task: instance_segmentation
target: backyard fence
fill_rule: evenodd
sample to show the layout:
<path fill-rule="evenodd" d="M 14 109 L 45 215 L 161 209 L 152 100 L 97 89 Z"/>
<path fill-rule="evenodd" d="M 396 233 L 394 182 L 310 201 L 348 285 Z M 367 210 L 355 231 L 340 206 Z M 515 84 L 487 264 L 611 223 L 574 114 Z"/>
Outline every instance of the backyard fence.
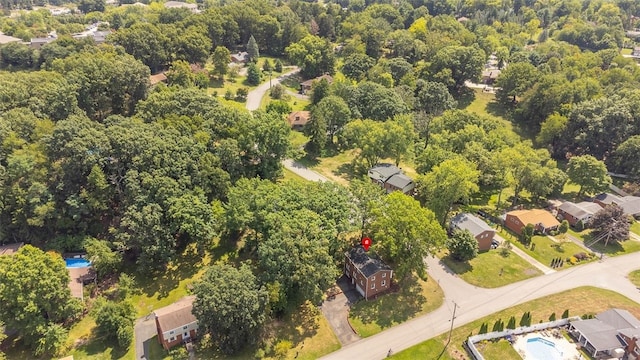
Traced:
<path fill-rule="evenodd" d="M 484 360 L 484 358 L 476 348 L 475 343 L 486 340 L 501 338 L 512 335 L 519 335 L 536 331 L 547 330 L 545 329 L 555 328 L 567 325 L 572 321 L 576 320 L 580 320 L 580 317 L 572 317 L 570 318 L 562 319 L 533 325 L 524 327 L 519 327 L 515 329 L 509 329 L 502 331 L 498 331 L 475 335 L 469 337 L 466 342 L 468 350 L 475 360 Z"/>

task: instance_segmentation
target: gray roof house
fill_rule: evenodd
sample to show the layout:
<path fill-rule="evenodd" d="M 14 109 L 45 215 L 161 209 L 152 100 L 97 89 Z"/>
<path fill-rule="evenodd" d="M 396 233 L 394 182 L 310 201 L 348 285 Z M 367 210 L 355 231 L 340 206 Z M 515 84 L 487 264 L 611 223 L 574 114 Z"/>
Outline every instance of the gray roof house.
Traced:
<path fill-rule="evenodd" d="M 575 226 L 581 220 L 584 224 L 588 224 L 591 219 L 596 213 L 602 209 L 601 205 L 591 202 L 585 202 L 575 203 L 567 201 L 561 204 L 558 208 L 558 217 L 562 220 L 567 220 L 570 225 Z"/>
<path fill-rule="evenodd" d="M 603 207 L 611 204 L 615 204 L 623 208 L 625 214 L 636 217 L 636 218 L 640 216 L 640 197 L 634 196 L 619 196 L 608 193 L 603 193 L 597 196 L 592 200 Z"/>
<path fill-rule="evenodd" d="M 378 184 L 385 189 L 388 194 L 394 191 L 400 191 L 406 194 L 413 192 L 415 185 L 412 179 L 405 175 L 402 170 L 395 166 L 390 164 L 379 164 L 368 171 L 368 176 L 373 182 Z"/>
<path fill-rule="evenodd" d="M 478 242 L 478 250 L 489 250 L 493 239 L 495 235 L 495 230 L 489 226 L 486 222 L 472 214 L 466 213 L 459 213 L 450 220 L 450 229 L 467 230 L 475 237 Z"/>
<path fill-rule="evenodd" d="M 613 356 L 617 358 L 622 353 L 632 353 L 638 351 L 636 342 L 640 333 L 640 321 L 626 310 L 620 309 L 610 309 L 599 314 L 593 319 L 571 321 L 570 326 L 570 332 L 578 341 L 581 345 L 589 351 L 594 358 L 599 358 L 605 356 Z"/>

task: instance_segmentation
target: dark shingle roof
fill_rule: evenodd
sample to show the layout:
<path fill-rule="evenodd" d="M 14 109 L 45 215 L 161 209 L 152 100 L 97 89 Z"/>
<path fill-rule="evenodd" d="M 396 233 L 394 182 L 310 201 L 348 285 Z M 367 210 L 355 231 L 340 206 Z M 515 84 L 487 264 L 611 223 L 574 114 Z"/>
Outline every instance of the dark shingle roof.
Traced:
<path fill-rule="evenodd" d="M 450 223 L 452 227 L 463 230 L 467 230 L 471 232 L 474 237 L 480 234 L 485 231 L 496 231 L 492 228 L 482 220 L 471 214 L 467 213 L 460 213 L 453 218 Z"/>
<path fill-rule="evenodd" d="M 352 262 L 360 271 L 366 277 L 370 276 L 381 270 L 391 270 L 391 268 L 379 259 L 373 258 L 368 255 L 361 246 L 357 246 L 346 253 L 346 256 L 348 256 Z"/>
<path fill-rule="evenodd" d="M 400 174 L 401 170 L 397 167 L 393 165 L 389 164 L 380 164 L 368 170 L 368 176 L 373 179 L 385 182 L 392 176 L 396 174 Z"/>
<path fill-rule="evenodd" d="M 567 201 L 562 204 L 559 209 L 573 216 L 578 219 L 583 219 L 598 212 L 602 208 L 597 204 L 589 202 L 585 202 L 575 203 Z"/>
<path fill-rule="evenodd" d="M 413 180 L 407 176 L 401 173 L 391 175 L 391 177 L 387 179 L 386 183 L 387 183 L 397 188 L 402 189 L 409 185 L 413 182 Z"/>

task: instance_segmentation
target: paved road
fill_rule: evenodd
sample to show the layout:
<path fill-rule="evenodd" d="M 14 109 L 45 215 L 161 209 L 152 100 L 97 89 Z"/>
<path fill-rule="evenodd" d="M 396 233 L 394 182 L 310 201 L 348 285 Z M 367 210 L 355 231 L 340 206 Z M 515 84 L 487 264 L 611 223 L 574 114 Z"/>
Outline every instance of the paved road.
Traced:
<path fill-rule="evenodd" d="M 445 305 L 433 312 L 414 319 L 352 344 L 324 357 L 323 359 L 380 359 L 385 358 L 389 349 L 397 352 L 439 335 L 449 330 L 454 301 L 458 306 L 454 325 L 457 327 L 504 309 L 545 296 L 582 286 L 593 286 L 616 291 L 640 303 L 640 291 L 625 277 L 628 273 L 640 267 L 640 252 L 607 259 L 602 262 L 596 262 L 578 266 L 563 271 L 537 277 L 494 289 L 477 288 L 465 282 L 446 269 L 436 258 L 430 257 L 426 259 L 431 277 L 439 282 L 445 293 Z"/>
<path fill-rule="evenodd" d="M 141 318 L 136 320 L 134 327 L 135 348 L 136 356 L 136 360 L 145 359 L 149 359 L 144 355 L 147 354 L 148 356 L 148 349 L 145 349 L 145 342 L 156 336 L 157 332 L 155 321 L 153 315 Z"/>
<path fill-rule="evenodd" d="M 326 177 L 314 171 L 307 168 L 303 164 L 298 163 L 291 159 L 286 159 L 282 161 L 284 167 L 307 180 L 312 181 L 316 181 L 325 182 L 330 181 Z"/>
<path fill-rule="evenodd" d="M 293 67 L 293 68 L 280 76 L 275 78 L 271 80 L 271 84 L 267 81 L 261 84 L 257 87 L 249 92 L 247 96 L 246 108 L 251 111 L 257 110 L 260 106 L 261 101 L 263 97 L 270 87 L 277 84 L 281 82 L 282 79 L 295 73 L 299 72 L 299 67 Z"/>

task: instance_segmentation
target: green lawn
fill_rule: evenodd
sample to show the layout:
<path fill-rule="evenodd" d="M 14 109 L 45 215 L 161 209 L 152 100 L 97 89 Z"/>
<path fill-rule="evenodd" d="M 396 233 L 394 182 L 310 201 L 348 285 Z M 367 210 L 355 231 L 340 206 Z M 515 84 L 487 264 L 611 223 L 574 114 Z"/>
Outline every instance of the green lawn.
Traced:
<path fill-rule="evenodd" d="M 504 339 L 501 339 L 497 341 L 489 341 L 478 343 L 476 343 L 476 347 L 486 359 L 518 359 L 521 357 L 511 344 L 510 342 Z"/>
<path fill-rule="evenodd" d="M 519 242 L 515 236 L 501 229 L 500 234 L 502 236 L 506 239 L 510 240 L 513 245 L 517 246 L 521 249 L 544 265 L 549 266 L 554 258 L 560 258 L 564 260 L 578 253 L 588 253 L 587 251 L 574 243 L 566 240 L 561 243 L 557 243 L 545 236 L 534 236 L 531 242 L 536 245 L 533 251 L 529 247 Z M 557 268 L 557 270 L 569 267 L 571 264 L 565 261 L 562 268 Z"/>
<path fill-rule="evenodd" d="M 514 253 L 509 252 L 509 256 L 505 257 L 500 254 L 500 250 L 496 249 L 479 253 L 477 257 L 468 262 L 461 263 L 454 260 L 447 256 L 441 258 L 447 266 L 464 280 L 473 285 L 486 288 L 493 288 L 502 286 L 536 276 L 541 275 L 542 272 Z"/>
<path fill-rule="evenodd" d="M 624 55 L 631 55 L 633 51 L 633 49 L 628 48 L 625 48 L 621 49 L 621 54 Z"/>
<path fill-rule="evenodd" d="M 630 230 L 637 235 L 639 235 L 640 237 L 640 222 L 636 221 L 634 221 L 631 225 Z"/>
<path fill-rule="evenodd" d="M 570 316 L 588 314 L 594 314 L 612 308 L 620 308 L 628 310 L 636 317 L 640 317 L 640 305 L 629 299 L 615 292 L 593 287 L 582 287 L 545 297 L 512 307 L 457 328 L 453 331 L 450 345 L 447 350 L 449 357 L 444 356 L 440 359 L 453 359 L 468 358 L 466 351 L 462 348 L 462 344 L 471 334 L 477 334 L 482 323 L 487 323 L 490 330 L 494 322 L 500 319 L 506 323 L 511 316 L 515 317 L 517 323 L 524 312 L 529 311 L 532 317 L 532 323 L 537 323 L 541 321 L 548 321 L 551 314 L 555 313 L 558 318 L 568 308 Z M 398 359 L 435 359 L 442 349 L 447 339 L 447 332 L 396 354 L 391 358 Z M 496 348 L 485 349 L 489 351 L 486 359 L 516 359 L 511 350 L 499 344 Z M 462 357 L 455 354 L 465 354 Z"/>
<path fill-rule="evenodd" d="M 418 279 L 410 279 L 399 285 L 400 289 L 397 293 L 386 294 L 374 300 L 367 301 L 363 300 L 353 305 L 350 310 L 349 319 L 352 326 L 361 337 L 368 337 L 378 333 L 385 329 L 398 324 L 412 318 L 432 311 L 440 307 L 443 302 L 444 295 L 440 287 L 433 279 L 429 278 L 426 282 Z"/>
<path fill-rule="evenodd" d="M 307 180 L 291 171 L 287 169 L 283 169 L 283 177 L 278 180 L 284 182 L 287 181 L 307 181 Z"/>
<path fill-rule="evenodd" d="M 505 112 L 502 108 L 502 106 L 495 101 L 495 94 L 487 92 L 483 92 L 482 89 L 473 89 L 474 93 L 474 100 L 464 109 L 470 112 L 474 113 L 478 115 L 500 119 L 509 130 L 513 130 L 512 123 L 504 117 Z"/>
<path fill-rule="evenodd" d="M 634 284 L 639 287 L 640 287 L 640 270 L 638 270 L 631 272 L 628 276 L 629 280 Z"/>
<path fill-rule="evenodd" d="M 605 247 L 603 242 L 593 243 L 594 238 L 591 234 L 592 229 L 586 229 L 581 232 L 577 232 L 569 228 L 569 234 L 582 241 L 591 248 L 594 252 L 603 253 L 609 256 L 614 256 L 626 254 L 633 252 L 640 251 L 640 241 L 636 241 L 631 239 L 617 243 L 611 243 Z"/>
<path fill-rule="evenodd" d="M 309 99 L 302 99 L 297 97 L 290 94 L 285 94 L 282 100 L 286 101 L 289 105 L 293 111 L 303 110 L 307 110 L 310 103 Z M 273 101 L 268 91 L 267 91 L 261 100 L 260 109 L 265 109 L 269 102 Z"/>

